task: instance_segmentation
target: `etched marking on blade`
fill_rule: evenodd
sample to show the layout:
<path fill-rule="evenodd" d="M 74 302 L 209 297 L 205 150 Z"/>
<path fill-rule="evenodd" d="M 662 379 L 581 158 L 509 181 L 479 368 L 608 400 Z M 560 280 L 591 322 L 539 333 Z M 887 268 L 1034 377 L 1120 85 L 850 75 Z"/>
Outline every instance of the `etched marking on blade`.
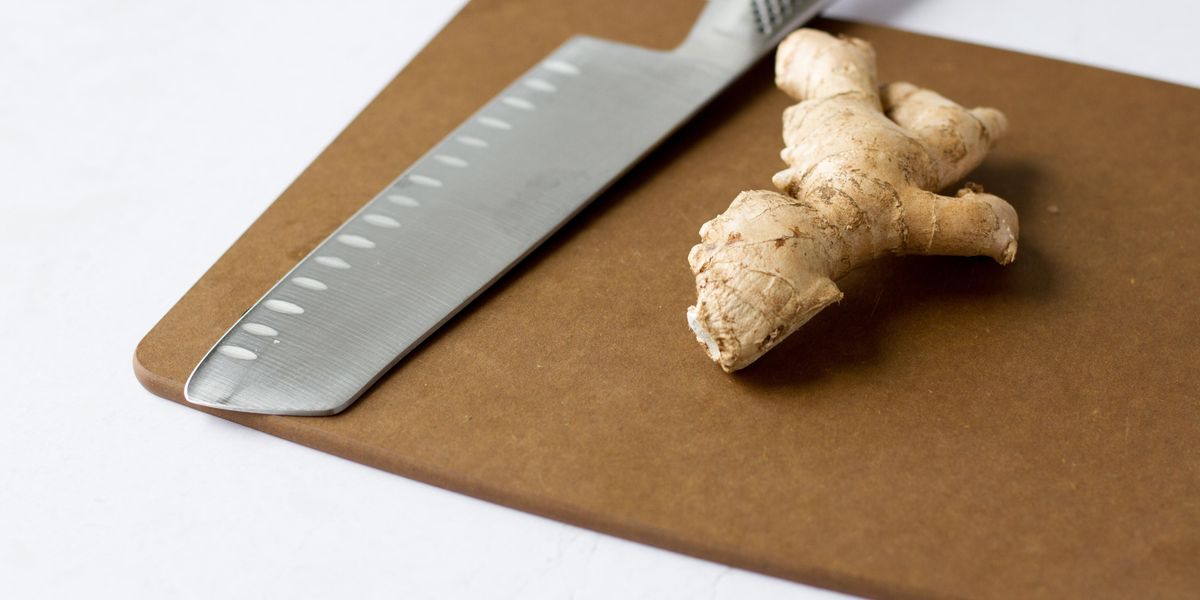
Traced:
<path fill-rule="evenodd" d="M 279 332 L 273 328 L 262 324 L 250 322 L 241 325 L 242 329 L 254 335 L 266 337 L 272 337 L 277 336 Z"/>
<path fill-rule="evenodd" d="M 371 213 L 363 216 L 363 220 L 372 225 L 383 228 L 398 228 L 401 226 L 400 222 L 393 218 L 382 214 Z"/>
<path fill-rule="evenodd" d="M 459 168 L 463 168 L 468 166 L 468 162 L 461 158 L 449 155 L 440 154 L 434 156 L 434 159 L 443 164 Z"/>
<path fill-rule="evenodd" d="M 556 59 L 543 62 L 544 67 L 550 70 L 561 74 L 572 75 L 579 75 L 581 72 L 578 67 L 566 61 Z"/>
<path fill-rule="evenodd" d="M 428 187 L 442 187 L 443 183 L 441 180 L 428 176 L 417 174 L 412 174 L 408 176 L 410 180 L 417 184 Z"/>
<path fill-rule="evenodd" d="M 420 203 L 415 199 L 406 195 L 396 194 L 391 194 L 386 197 L 387 199 L 394 204 L 404 207 L 419 207 Z"/>
<path fill-rule="evenodd" d="M 504 130 L 512 130 L 512 124 L 497 118 L 484 116 L 478 119 L 479 122 L 484 125 L 492 128 Z"/>
<path fill-rule="evenodd" d="M 324 283 L 315 279 L 307 277 L 295 277 L 291 279 L 294 284 L 306 289 L 318 291 L 328 290 L 328 286 Z"/>
<path fill-rule="evenodd" d="M 545 80 L 537 78 L 530 78 L 524 81 L 525 86 L 541 92 L 552 93 L 557 91 L 557 86 Z"/>
<path fill-rule="evenodd" d="M 456 138 L 459 142 L 465 145 L 476 148 L 483 148 L 488 146 L 488 143 L 484 140 L 476 137 L 463 135 Z"/>
<path fill-rule="evenodd" d="M 248 349 L 232 345 L 222 345 L 218 347 L 218 351 L 222 354 L 226 356 L 240 360 L 253 360 L 257 358 L 257 354 Z"/>
<path fill-rule="evenodd" d="M 292 315 L 296 315 L 304 313 L 304 309 L 298 305 L 294 303 L 282 300 L 274 299 L 268 299 L 263 304 L 264 307 L 275 312 Z"/>
<path fill-rule="evenodd" d="M 321 265 L 337 269 L 347 269 L 351 268 L 351 264 L 340 258 L 332 256 L 317 256 L 314 260 Z"/>
<path fill-rule="evenodd" d="M 535 109 L 535 105 L 529 101 L 521 98 L 508 96 L 502 99 L 502 102 L 507 105 L 518 109 L 531 111 Z"/>
<path fill-rule="evenodd" d="M 338 241 L 345 245 L 361 249 L 370 249 L 375 248 L 376 244 L 371 240 L 360 235 L 348 234 L 342 234 L 337 237 Z"/>

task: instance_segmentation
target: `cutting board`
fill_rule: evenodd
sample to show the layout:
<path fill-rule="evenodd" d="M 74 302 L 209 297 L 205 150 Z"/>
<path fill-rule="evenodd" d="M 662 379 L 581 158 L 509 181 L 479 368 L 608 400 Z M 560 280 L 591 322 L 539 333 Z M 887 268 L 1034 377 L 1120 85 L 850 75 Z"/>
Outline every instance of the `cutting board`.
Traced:
<path fill-rule="evenodd" d="M 338 417 L 310 418 L 218 413 L 223 417 L 308 446 L 462 493 L 646 543 L 778 576 L 863 595 L 985 598 L 1180 596 L 1200 588 L 1200 91 L 1056 61 L 858 24 L 820 20 L 816 26 L 869 39 L 878 49 L 881 80 L 910 80 L 962 102 L 995 106 L 1009 114 L 1011 134 L 970 178 L 1011 201 L 1021 213 L 1018 260 L 1008 268 L 969 257 L 885 259 L 842 280 L 846 300 L 824 312 L 751 368 L 729 376 L 709 361 L 684 322 L 695 291 L 686 258 L 700 225 L 723 210 L 739 191 L 768 187 L 779 167 L 781 113 L 790 100 L 773 88 L 768 58 Z M 138 379 L 157 395 L 181 402 L 184 379 L 210 346 L 272 283 L 399 172 L 514 78 L 576 32 L 665 50 L 680 42 L 703 3 L 699 0 L 579 2 L 477 0 L 466 7 L 235 243 L 139 344 L 134 362 Z"/>

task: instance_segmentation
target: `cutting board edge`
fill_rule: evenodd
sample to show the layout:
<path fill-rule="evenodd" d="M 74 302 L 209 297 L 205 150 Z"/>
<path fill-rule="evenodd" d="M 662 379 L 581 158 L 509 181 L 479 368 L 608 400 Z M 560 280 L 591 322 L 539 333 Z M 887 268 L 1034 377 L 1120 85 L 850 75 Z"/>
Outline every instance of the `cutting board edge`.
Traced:
<path fill-rule="evenodd" d="M 143 363 L 142 350 L 153 329 L 137 345 L 132 363 L 135 376 L 141 385 L 155 396 L 298 445 L 451 492 L 562 523 L 711 562 L 834 591 L 868 597 L 911 598 L 936 598 L 942 596 L 931 590 L 902 588 L 893 583 L 829 569 L 795 569 L 766 557 L 752 557 L 738 552 L 736 548 L 693 542 L 634 523 L 626 525 L 579 507 L 555 501 L 551 497 L 509 491 L 481 479 L 447 476 L 437 469 L 397 459 L 366 444 L 356 444 L 354 439 L 324 434 L 322 431 L 303 426 L 305 421 L 332 417 L 282 417 L 229 412 L 193 405 L 185 400 L 182 386 L 168 378 L 157 374 Z M 295 427 L 279 426 L 291 422 Z"/>

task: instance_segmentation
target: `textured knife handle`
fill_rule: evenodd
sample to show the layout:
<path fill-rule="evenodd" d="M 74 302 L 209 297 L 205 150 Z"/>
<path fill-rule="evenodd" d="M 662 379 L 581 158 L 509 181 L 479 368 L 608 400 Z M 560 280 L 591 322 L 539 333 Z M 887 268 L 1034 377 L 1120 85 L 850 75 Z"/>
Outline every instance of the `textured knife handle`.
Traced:
<path fill-rule="evenodd" d="M 736 68 L 756 59 L 780 41 L 782 37 L 818 13 L 831 0 L 709 0 L 689 35 L 676 52 L 686 56 Z"/>

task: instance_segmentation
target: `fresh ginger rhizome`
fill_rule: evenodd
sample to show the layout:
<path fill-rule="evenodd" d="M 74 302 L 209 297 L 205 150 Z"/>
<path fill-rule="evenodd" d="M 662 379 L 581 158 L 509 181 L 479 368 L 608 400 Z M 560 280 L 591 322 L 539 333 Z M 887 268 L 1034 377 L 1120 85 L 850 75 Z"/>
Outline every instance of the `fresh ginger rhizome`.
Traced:
<path fill-rule="evenodd" d="M 712 359 L 729 372 L 749 365 L 842 295 L 834 282 L 852 270 L 886 253 L 991 257 L 1003 265 L 1012 262 L 1017 250 L 1018 222 L 1016 211 L 1005 201 L 969 183 L 953 197 L 935 193 L 960 180 L 981 162 L 991 145 L 1006 133 L 1005 115 L 992 108 L 966 109 L 934 92 L 903 82 L 877 87 L 874 49 L 865 41 L 804 28 L 788 36 L 777 49 L 776 85 L 799 102 L 785 111 L 782 157 L 789 167 L 772 177 L 779 192 L 759 190 L 740 193 L 725 212 L 700 228 L 701 242 L 692 248 L 688 259 L 696 277 L 697 301 L 687 312 L 689 324 Z"/>

